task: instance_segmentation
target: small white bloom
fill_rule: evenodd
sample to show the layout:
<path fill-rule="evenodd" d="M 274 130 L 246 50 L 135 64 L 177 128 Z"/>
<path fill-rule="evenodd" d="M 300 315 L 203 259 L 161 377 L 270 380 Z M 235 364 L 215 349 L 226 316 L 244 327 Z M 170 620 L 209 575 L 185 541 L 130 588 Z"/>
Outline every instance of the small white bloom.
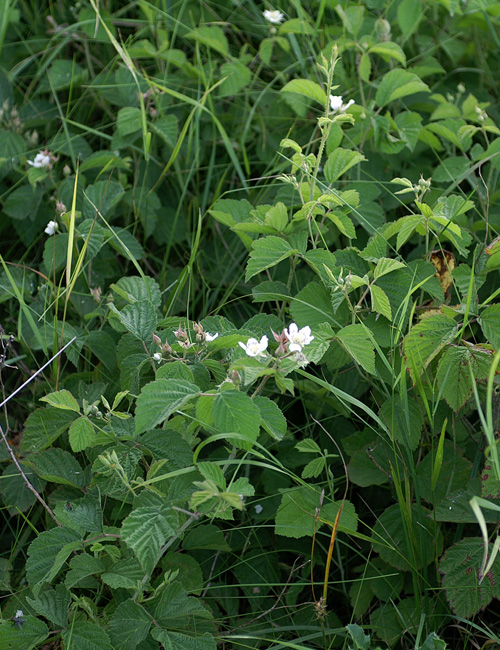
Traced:
<path fill-rule="evenodd" d="M 178 342 L 181 347 L 185 349 L 188 349 L 195 345 L 193 342 L 185 341 L 181 341 L 179 340 Z"/>
<path fill-rule="evenodd" d="M 48 167 L 51 162 L 50 156 L 40 151 L 36 156 L 33 162 L 28 160 L 28 164 L 36 168 L 41 168 Z"/>
<path fill-rule="evenodd" d="M 24 615 L 23 610 L 20 610 L 20 609 L 16 611 L 15 618 L 22 618 Z"/>
<path fill-rule="evenodd" d="M 211 334 L 207 332 L 206 332 L 204 336 L 205 336 L 205 341 L 210 342 L 216 339 L 219 335 L 219 333 Z"/>
<path fill-rule="evenodd" d="M 241 342 L 238 342 L 240 346 L 244 349 L 248 356 L 255 357 L 263 355 L 268 346 L 268 337 L 264 335 L 260 340 L 260 343 L 257 339 L 253 338 L 249 338 L 246 345 Z"/>
<path fill-rule="evenodd" d="M 263 506 L 259 504 L 255 505 L 255 511 L 258 515 L 259 514 L 263 511 Z"/>
<path fill-rule="evenodd" d="M 330 95 L 330 107 L 333 112 L 337 112 L 344 113 L 351 105 L 355 103 L 351 98 L 345 105 L 343 102 L 342 96 L 338 96 Z"/>
<path fill-rule="evenodd" d="M 289 329 L 285 329 L 284 332 L 289 342 L 289 347 L 290 352 L 301 352 L 304 346 L 309 344 L 314 338 L 311 334 L 311 330 L 309 326 L 305 326 L 299 330 L 297 325 L 295 323 L 291 323 Z"/>
<path fill-rule="evenodd" d="M 153 358 L 157 363 L 160 363 L 162 359 L 162 355 L 161 354 L 157 352 L 158 353 L 154 353 Z"/>
<path fill-rule="evenodd" d="M 264 18 L 268 21 L 274 24 L 280 24 L 283 20 L 285 15 L 278 10 L 265 10 L 263 13 Z"/>
<path fill-rule="evenodd" d="M 46 234 L 50 236 L 54 234 L 58 227 L 58 225 L 56 221 L 49 221 L 44 231 Z"/>

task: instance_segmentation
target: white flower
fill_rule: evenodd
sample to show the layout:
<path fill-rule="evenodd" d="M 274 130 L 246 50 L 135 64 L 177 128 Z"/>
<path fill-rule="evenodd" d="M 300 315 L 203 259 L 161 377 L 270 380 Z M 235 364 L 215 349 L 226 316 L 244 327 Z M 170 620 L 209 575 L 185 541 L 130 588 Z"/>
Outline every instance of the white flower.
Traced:
<path fill-rule="evenodd" d="M 188 349 L 194 346 L 195 345 L 194 342 L 185 341 L 181 341 L 179 340 L 178 342 L 181 347 L 185 349 Z"/>
<path fill-rule="evenodd" d="M 157 352 L 158 353 L 154 353 L 153 358 L 157 363 L 160 363 L 162 359 L 162 355 L 161 354 Z"/>
<path fill-rule="evenodd" d="M 22 618 L 24 615 L 23 610 L 17 610 L 15 616 L 15 618 Z"/>
<path fill-rule="evenodd" d="M 299 330 L 297 325 L 295 323 L 291 323 L 289 329 L 285 329 L 284 332 L 289 342 L 289 348 L 290 352 L 301 352 L 304 346 L 309 344 L 314 338 L 311 334 L 311 330 L 309 326 L 305 326 Z"/>
<path fill-rule="evenodd" d="M 54 234 L 58 227 L 58 225 L 56 221 L 49 221 L 44 231 L 46 234 L 50 236 Z"/>
<path fill-rule="evenodd" d="M 43 152 L 39 152 L 36 156 L 33 162 L 28 160 L 28 164 L 36 168 L 41 168 L 48 167 L 51 162 L 50 156 Z"/>
<path fill-rule="evenodd" d="M 263 511 L 263 506 L 259 504 L 255 505 L 255 511 L 258 515 L 259 514 Z"/>
<path fill-rule="evenodd" d="M 248 356 L 255 357 L 263 355 L 268 346 L 268 337 L 264 335 L 260 340 L 260 342 L 253 338 L 249 338 L 246 345 L 241 342 L 238 342 L 240 346 L 244 349 Z"/>
<path fill-rule="evenodd" d="M 344 113 L 351 105 L 355 103 L 351 98 L 345 105 L 343 102 L 342 96 L 338 96 L 330 95 L 330 104 L 332 112 L 339 112 Z"/>
<path fill-rule="evenodd" d="M 264 18 L 268 21 L 274 24 L 280 24 L 283 20 L 285 15 L 278 10 L 265 10 L 263 13 Z"/>
<path fill-rule="evenodd" d="M 210 342 L 216 339 L 219 335 L 219 333 L 211 334 L 206 332 L 204 335 L 205 337 L 205 341 Z"/>

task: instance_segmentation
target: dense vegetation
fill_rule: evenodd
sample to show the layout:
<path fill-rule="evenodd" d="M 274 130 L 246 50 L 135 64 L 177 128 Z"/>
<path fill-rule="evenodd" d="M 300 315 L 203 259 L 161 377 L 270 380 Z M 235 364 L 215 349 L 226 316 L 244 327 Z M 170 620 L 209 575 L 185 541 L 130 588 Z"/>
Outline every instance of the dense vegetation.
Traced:
<path fill-rule="evenodd" d="M 254 0 L 51 1 L 3 0 L 0 4 L 0 436 L 0 649 L 63 648 L 77 650 L 195 650 L 269 648 L 372 650 L 386 648 L 432 650 L 498 647 L 500 623 L 500 456 L 498 447 L 500 398 L 500 219 L 499 2 L 495 0 L 341 0 L 276 0 L 276 6 Z"/>

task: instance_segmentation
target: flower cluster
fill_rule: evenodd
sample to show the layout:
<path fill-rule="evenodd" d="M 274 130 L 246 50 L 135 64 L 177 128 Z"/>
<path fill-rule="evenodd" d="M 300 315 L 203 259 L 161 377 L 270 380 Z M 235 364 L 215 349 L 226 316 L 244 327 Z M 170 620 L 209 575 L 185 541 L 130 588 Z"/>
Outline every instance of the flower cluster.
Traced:
<path fill-rule="evenodd" d="M 57 161 L 58 157 L 54 156 L 54 154 L 46 149 L 39 152 L 35 157 L 33 161 L 28 160 L 28 165 L 29 165 L 35 168 L 44 168 L 51 169 L 53 162 Z"/>
<path fill-rule="evenodd" d="M 344 105 L 342 96 L 338 96 L 330 95 L 330 107 L 333 112 L 345 113 L 350 106 L 355 103 L 352 99 L 345 104 Z"/>
<path fill-rule="evenodd" d="M 311 334 L 311 328 L 308 326 L 299 329 L 296 323 L 291 323 L 288 329 L 286 327 L 280 335 L 274 334 L 275 340 L 280 344 L 276 352 L 278 356 L 282 356 L 286 352 L 301 354 L 304 347 L 310 343 L 315 338 Z M 253 338 L 248 339 L 246 344 L 239 342 L 239 346 L 244 349 L 247 355 L 253 357 L 257 357 L 265 355 L 268 345 L 268 337 L 264 335 L 260 340 Z"/>

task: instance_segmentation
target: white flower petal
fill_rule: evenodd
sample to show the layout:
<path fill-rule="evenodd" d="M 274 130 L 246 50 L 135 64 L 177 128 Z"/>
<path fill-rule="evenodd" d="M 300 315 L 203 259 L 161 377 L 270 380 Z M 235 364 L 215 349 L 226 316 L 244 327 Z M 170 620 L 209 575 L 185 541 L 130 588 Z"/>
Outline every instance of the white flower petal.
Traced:
<path fill-rule="evenodd" d="M 205 333 L 205 340 L 208 342 L 210 342 L 216 339 L 219 335 L 219 333 L 212 334 L 208 333 Z"/>

